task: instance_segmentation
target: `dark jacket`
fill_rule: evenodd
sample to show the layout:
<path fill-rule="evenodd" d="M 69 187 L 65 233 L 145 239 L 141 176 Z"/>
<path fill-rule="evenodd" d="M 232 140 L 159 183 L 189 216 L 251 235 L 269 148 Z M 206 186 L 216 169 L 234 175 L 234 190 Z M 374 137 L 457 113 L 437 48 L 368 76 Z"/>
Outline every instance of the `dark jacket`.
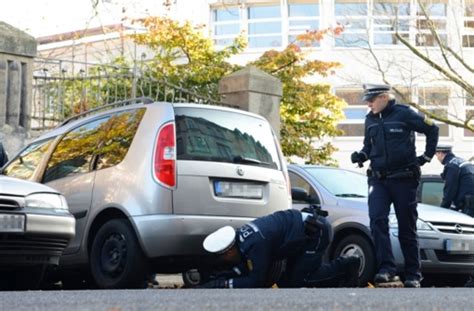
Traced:
<path fill-rule="evenodd" d="M 242 257 L 241 265 L 233 269 L 241 276 L 231 279 L 231 286 L 235 288 L 248 288 L 263 287 L 266 275 L 271 263 L 277 260 L 287 258 L 302 252 L 308 238 L 304 231 L 304 225 L 301 213 L 297 210 L 284 210 L 262 217 L 256 219 L 249 224 L 241 227 L 237 232 L 238 236 L 237 241 Z"/>
<path fill-rule="evenodd" d="M 448 153 L 443 160 L 444 169 L 441 175 L 442 179 L 445 180 L 443 199 L 441 205 L 442 207 L 449 208 L 452 202 L 458 208 L 463 208 L 463 203 L 467 194 L 474 195 L 474 165 L 471 163 L 461 158 L 457 157 L 452 153 Z"/>
<path fill-rule="evenodd" d="M 417 165 L 417 156 L 415 148 L 415 132 L 426 134 L 426 143 L 424 155 L 428 158 L 431 159 L 435 153 L 438 137 L 438 127 L 429 119 L 411 109 L 407 106 L 395 103 L 395 100 L 390 100 L 386 108 L 378 114 L 368 113 L 365 120 L 365 130 L 364 145 L 361 151 L 371 162 L 371 168 L 375 171 L 393 171 Z"/>
<path fill-rule="evenodd" d="M 8 163 L 8 158 L 3 146 L 1 142 L 0 145 L 0 167 L 4 167 L 3 166 L 7 161 Z"/>

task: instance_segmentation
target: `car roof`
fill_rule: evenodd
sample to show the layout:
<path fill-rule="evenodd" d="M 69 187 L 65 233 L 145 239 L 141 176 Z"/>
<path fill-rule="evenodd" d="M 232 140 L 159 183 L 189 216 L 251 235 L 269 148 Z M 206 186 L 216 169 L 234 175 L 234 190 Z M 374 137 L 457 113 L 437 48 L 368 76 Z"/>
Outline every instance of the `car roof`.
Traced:
<path fill-rule="evenodd" d="M 161 105 L 165 104 L 172 105 L 176 107 L 200 108 L 234 112 L 237 110 L 241 114 L 250 116 L 255 117 L 262 120 L 266 120 L 263 116 L 243 110 L 238 109 L 230 107 L 220 106 L 204 104 L 188 103 L 176 103 L 162 102 L 156 101 L 158 102 L 146 103 L 135 103 L 124 106 L 113 108 L 82 117 L 83 118 L 73 119 L 74 115 L 68 122 L 57 127 L 43 134 L 37 138 L 32 141 L 33 142 L 41 141 L 50 138 L 55 137 L 64 133 L 92 119 L 99 119 L 100 117 L 108 115 L 112 113 L 145 107 L 155 105 Z"/>

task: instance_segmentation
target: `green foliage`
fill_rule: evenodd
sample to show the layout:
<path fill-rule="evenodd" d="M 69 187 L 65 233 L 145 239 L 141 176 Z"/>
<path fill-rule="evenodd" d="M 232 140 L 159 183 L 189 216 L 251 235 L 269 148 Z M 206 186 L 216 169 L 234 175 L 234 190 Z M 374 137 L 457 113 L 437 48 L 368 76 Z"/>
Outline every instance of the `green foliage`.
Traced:
<path fill-rule="evenodd" d="M 305 56 L 297 46 L 291 45 L 282 51 L 268 51 L 252 64 L 280 79 L 283 84 L 283 95 L 281 100 L 280 113 L 282 123 L 281 134 L 281 142 L 284 154 L 288 156 L 297 156 L 305 159 L 309 163 L 335 164 L 331 158 L 331 153 L 336 150 L 331 143 L 319 143 L 325 138 L 341 134 L 336 126 L 338 121 L 343 118 L 342 109 L 344 105 L 343 101 L 330 93 L 329 85 L 306 83 L 304 79 L 314 75 L 326 76 L 339 64 L 314 60 L 307 60 Z M 314 144 L 319 146 L 314 148 Z"/>
<path fill-rule="evenodd" d="M 153 78 L 166 81 L 179 86 L 193 91 L 203 96 L 217 98 L 217 84 L 222 77 L 240 68 L 231 64 L 227 61 L 230 56 L 237 54 L 245 49 L 245 43 L 242 38 L 238 38 L 233 45 L 218 51 L 214 49 L 213 41 L 203 35 L 204 26 L 193 27 L 188 21 L 183 24 L 173 20 L 154 16 L 143 21 L 144 26 L 149 30 L 145 33 L 134 36 L 137 43 L 146 45 L 153 49 L 156 53 L 152 61 L 147 63 L 145 74 Z"/>

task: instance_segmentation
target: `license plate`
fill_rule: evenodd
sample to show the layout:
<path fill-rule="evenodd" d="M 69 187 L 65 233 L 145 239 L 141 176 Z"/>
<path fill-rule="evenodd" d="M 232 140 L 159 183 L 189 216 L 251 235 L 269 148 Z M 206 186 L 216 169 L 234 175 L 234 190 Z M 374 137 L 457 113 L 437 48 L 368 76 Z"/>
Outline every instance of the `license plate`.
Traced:
<path fill-rule="evenodd" d="M 215 195 L 219 197 L 237 198 L 254 199 L 261 199 L 263 196 L 263 185 L 254 183 L 235 182 L 221 181 L 214 181 L 214 187 Z"/>
<path fill-rule="evenodd" d="M 445 241 L 445 247 L 446 251 L 451 252 L 468 252 L 474 250 L 472 241 L 462 240 L 449 240 L 449 239 Z"/>
<path fill-rule="evenodd" d="M 25 215 L 11 214 L 0 214 L 0 232 L 24 232 L 25 222 Z"/>

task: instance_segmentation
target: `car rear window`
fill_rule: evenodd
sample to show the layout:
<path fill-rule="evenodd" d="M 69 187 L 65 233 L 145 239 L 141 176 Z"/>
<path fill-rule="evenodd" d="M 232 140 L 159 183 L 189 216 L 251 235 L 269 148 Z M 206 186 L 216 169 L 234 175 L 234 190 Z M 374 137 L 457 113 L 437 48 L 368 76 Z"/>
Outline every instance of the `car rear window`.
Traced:
<path fill-rule="evenodd" d="M 177 160 L 191 160 L 236 163 L 247 165 L 256 165 L 280 170 L 280 163 L 277 150 L 270 125 L 267 121 L 251 116 L 228 111 L 209 109 L 176 107 L 175 111 L 177 151 Z"/>

